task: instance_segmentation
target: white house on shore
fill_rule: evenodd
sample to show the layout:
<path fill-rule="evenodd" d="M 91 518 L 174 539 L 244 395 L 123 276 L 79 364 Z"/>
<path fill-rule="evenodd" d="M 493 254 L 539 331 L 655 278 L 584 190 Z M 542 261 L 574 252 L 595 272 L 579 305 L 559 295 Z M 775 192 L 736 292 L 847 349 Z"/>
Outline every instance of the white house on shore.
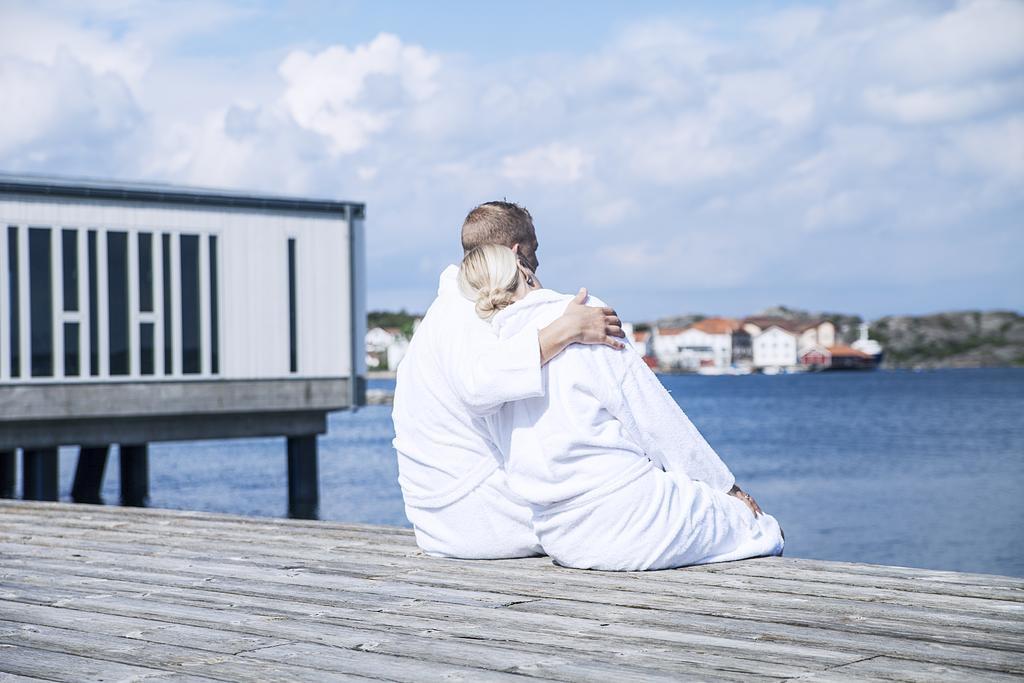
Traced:
<path fill-rule="evenodd" d="M 383 328 L 375 327 L 368 331 L 365 338 L 366 362 L 368 368 L 375 369 L 386 369 L 395 371 L 407 352 L 410 341 L 400 328 L 394 327 Z"/>
<path fill-rule="evenodd" d="M 650 348 L 657 360 L 660 367 L 667 369 L 681 369 L 684 363 L 683 344 L 681 337 L 686 328 L 682 327 L 657 327 L 653 329 L 650 341 Z"/>
<path fill-rule="evenodd" d="M 760 369 L 769 368 L 789 368 L 797 365 L 798 360 L 797 335 L 790 331 L 776 325 L 772 325 L 752 338 L 752 356 L 753 366 Z"/>

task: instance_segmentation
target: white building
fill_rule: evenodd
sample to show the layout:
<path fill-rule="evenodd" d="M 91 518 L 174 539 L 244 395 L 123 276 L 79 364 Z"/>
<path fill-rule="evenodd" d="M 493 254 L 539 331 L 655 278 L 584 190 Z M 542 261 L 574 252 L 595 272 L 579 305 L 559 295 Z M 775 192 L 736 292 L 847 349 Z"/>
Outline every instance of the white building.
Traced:
<path fill-rule="evenodd" d="M 646 357 L 654 355 L 652 347 L 652 334 L 650 330 L 643 330 L 637 331 L 632 323 L 624 323 L 623 329 L 629 341 L 641 356 Z"/>
<path fill-rule="evenodd" d="M 386 368 L 393 371 L 397 369 L 398 365 L 404 357 L 409 347 L 409 341 L 399 328 L 389 328 L 375 327 L 368 331 L 365 338 L 366 361 L 368 366 L 372 368 L 381 368 L 386 364 Z"/>
<path fill-rule="evenodd" d="M 93 449 L 121 443 L 122 461 L 145 463 L 148 441 L 266 435 L 289 436 L 289 472 L 301 486 L 291 490 L 293 502 L 310 498 L 308 471 L 312 467 L 315 498 L 316 434 L 326 431 L 326 412 L 360 404 L 364 390 L 365 287 L 362 204 L 144 184 L 116 183 L 0 175 L 0 482 L 11 472 L 14 449 L 23 448 L 26 487 L 39 485 L 29 496 L 55 496 L 56 446 L 81 444 Z"/>
<path fill-rule="evenodd" d="M 796 366 L 798 358 L 797 335 L 776 325 L 772 325 L 752 338 L 752 355 L 754 368 L 786 368 Z"/>
<path fill-rule="evenodd" d="M 687 328 L 680 337 L 682 345 L 682 353 L 691 359 L 690 364 L 695 369 L 725 370 L 733 364 L 733 336 L 740 331 L 740 323 L 734 319 L 715 317 L 698 321 Z"/>
<path fill-rule="evenodd" d="M 659 366 L 668 369 L 680 368 L 685 360 L 682 351 L 683 343 L 681 336 L 686 328 L 668 327 L 662 327 L 653 329 L 650 345 L 653 354 L 657 359 Z"/>

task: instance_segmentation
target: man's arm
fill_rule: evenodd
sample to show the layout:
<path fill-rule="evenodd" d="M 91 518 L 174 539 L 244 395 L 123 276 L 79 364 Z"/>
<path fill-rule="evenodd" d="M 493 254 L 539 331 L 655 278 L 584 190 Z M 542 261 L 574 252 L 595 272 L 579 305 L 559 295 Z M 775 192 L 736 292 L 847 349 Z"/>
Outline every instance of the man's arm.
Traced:
<path fill-rule="evenodd" d="M 651 370 L 635 351 L 628 350 L 623 353 L 594 354 L 604 357 L 597 362 L 608 368 L 601 376 L 601 395 L 605 397 L 608 409 L 626 428 L 653 462 L 668 471 L 675 471 L 685 474 L 688 478 L 702 481 L 721 492 L 729 492 L 736 482 L 733 474 L 704 438 Z"/>
<path fill-rule="evenodd" d="M 464 405 L 476 415 L 483 416 L 493 412 L 506 402 L 540 396 L 544 393 L 541 367 L 573 343 L 602 344 L 617 349 L 623 349 L 621 321 L 611 308 L 586 306 L 585 302 L 588 297 L 586 289 L 581 289 L 560 317 L 541 330 L 526 329 L 507 339 L 486 338 L 477 340 L 469 358 L 453 371 L 452 387 Z"/>
<path fill-rule="evenodd" d="M 619 351 L 624 348 L 624 343 L 618 340 L 625 337 L 620 320 L 613 309 L 604 305 L 596 307 L 585 305 L 589 297 L 586 288 L 581 288 L 560 317 L 539 332 L 539 343 L 541 351 L 541 363 L 545 364 L 573 343 L 592 344 L 603 344 Z"/>

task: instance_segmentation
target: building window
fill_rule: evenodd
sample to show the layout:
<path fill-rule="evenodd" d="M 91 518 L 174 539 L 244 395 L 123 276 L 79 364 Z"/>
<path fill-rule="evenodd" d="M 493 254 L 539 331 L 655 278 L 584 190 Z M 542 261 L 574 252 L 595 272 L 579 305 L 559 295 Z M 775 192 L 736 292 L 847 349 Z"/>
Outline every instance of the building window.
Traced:
<path fill-rule="evenodd" d="M 199 237 L 195 235 L 180 235 L 181 299 L 182 318 L 181 322 L 182 370 L 183 374 L 197 374 L 201 372 L 200 329 Z"/>
<path fill-rule="evenodd" d="M 29 277 L 31 364 L 31 376 L 53 376 L 54 365 L 53 314 L 51 232 L 50 228 L 30 228 L 28 245 L 29 249 Z"/>
<path fill-rule="evenodd" d="M 155 371 L 155 325 L 151 322 L 142 322 L 140 326 L 140 373 L 143 375 L 153 375 Z"/>
<path fill-rule="evenodd" d="M 14 226 L 8 226 L 8 263 L 9 281 L 8 285 L 10 318 L 9 328 L 10 332 L 10 368 L 12 377 L 17 377 L 21 375 L 20 334 L 20 306 L 18 228 Z"/>
<path fill-rule="evenodd" d="M 210 287 L 210 319 L 211 341 L 211 373 L 215 374 L 219 373 L 219 329 L 218 320 L 219 316 L 218 301 L 218 277 L 217 254 L 217 239 L 216 235 L 209 235 L 209 265 Z"/>
<path fill-rule="evenodd" d="M 139 288 L 139 312 L 153 312 L 153 264 L 152 233 L 138 233 L 138 266 Z"/>
<path fill-rule="evenodd" d="M 80 326 L 78 322 L 65 322 L 63 331 L 64 333 L 64 376 L 78 376 L 80 373 Z"/>
<path fill-rule="evenodd" d="M 296 238 L 288 238 L 288 280 L 289 302 L 289 337 L 290 359 L 290 372 L 298 372 L 297 344 L 296 286 Z"/>
<path fill-rule="evenodd" d="M 96 376 L 100 373 L 99 362 L 98 283 L 97 260 L 97 234 L 95 230 L 88 230 L 87 236 L 88 286 L 89 309 L 90 369 L 90 375 Z"/>
<path fill-rule="evenodd" d="M 173 373 L 173 346 L 171 292 L 171 248 L 170 235 L 164 233 L 161 238 L 162 282 L 163 315 L 164 365 L 164 374 L 169 375 Z"/>
<path fill-rule="evenodd" d="M 130 367 L 129 344 L 129 315 L 128 296 L 129 292 L 127 232 L 107 232 L 108 305 L 109 357 L 109 375 L 128 375 Z"/>
<path fill-rule="evenodd" d="M 67 312 L 75 312 L 79 310 L 78 297 L 78 234 L 76 230 L 64 229 L 62 233 L 62 261 L 63 283 L 63 310 Z"/>

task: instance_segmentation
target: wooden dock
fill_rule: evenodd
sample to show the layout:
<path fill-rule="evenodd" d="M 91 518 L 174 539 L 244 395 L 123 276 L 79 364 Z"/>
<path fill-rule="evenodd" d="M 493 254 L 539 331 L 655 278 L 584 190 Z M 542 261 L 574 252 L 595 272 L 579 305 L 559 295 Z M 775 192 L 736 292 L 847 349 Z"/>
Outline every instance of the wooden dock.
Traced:
<path fill-rule="evenodd" d="M 426 557 L 417 550 L 410 531 L 393 528 L 114 507 L 4 501 L 0 503 L 0 680 L 277 680 L 520 681 L 529 678 L 576 681 L 741 680 L 861 681 L 1020 680 L 1024 674 L 1024 580 L 997 576 L 782 558 L 774 558 L 650 573 L 605 573 L 558 568 L 547 558 L 501 561 L 451 561 Z"/>

